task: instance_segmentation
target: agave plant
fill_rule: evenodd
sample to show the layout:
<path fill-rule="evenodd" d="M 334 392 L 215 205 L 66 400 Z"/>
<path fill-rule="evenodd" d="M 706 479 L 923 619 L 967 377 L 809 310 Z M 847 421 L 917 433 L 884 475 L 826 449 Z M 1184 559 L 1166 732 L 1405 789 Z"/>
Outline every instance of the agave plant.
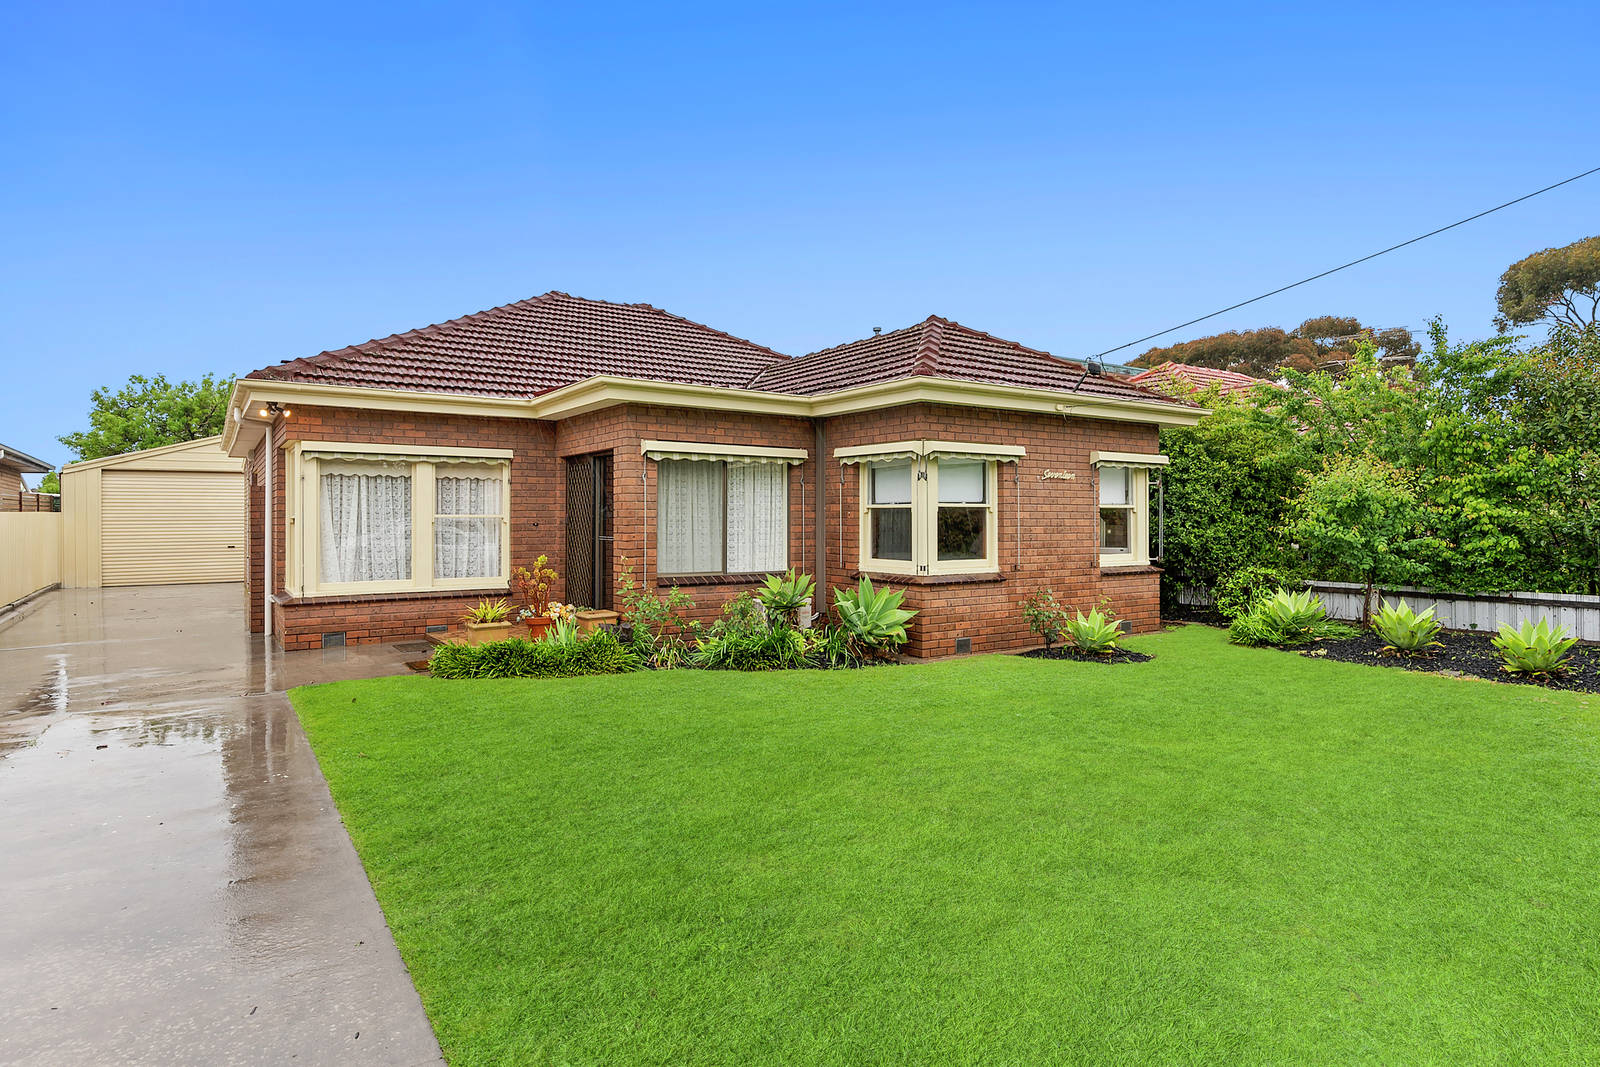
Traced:
<path fill-rule="evenodd" d="M 814 596 L 815 582 L 811 575 L 802 573 L 798 574 L 792 567 L 784 576 L 767 575 L 761 588 L 756 596 L 765 608 L 770 618 L 782 620 L 792 626 L 797 625 L 800 610 Z"/>
<path fill-rule="evenodd" d="M 1230 640 L 1237 644 L 1288 647 L 1306 644 L 1319 639 L 1352 635 L 1357 631 L 1328 619 L 1322 600 L 1308 591 L 1292 592 L 1280 589 L 1257 599 L 1248 612 L 1235 618 L 1229 629 Z"/>
<path fill-rule="evenodd" d="M 1435 608 L 1431 607 L 1419 614 L 1403 601 L 1393 605 L 1384 600 L 1379 610 L 1374 614 L 1371 624 L 1373 630 L 1385 643 L 1383 652 L 1397 655 L 1419 655 L 1429 648 L 1443 647 L 1436 638 L 1442 626 L 1435 618 Z"/>
<path fill-rule="evenodd" d="M 1498 635 L 1490 641 L 1499 650 L 1504 661 L 1502 668 L 1508 672 L 1538 678 L 1545 678 L 1565 671 L 1568 660 L 1567 654 L 1576 643 L 1576 638 L 1569 636 L 1565 626 L 1552 626 L 1549 620 L 1541 618 L 1538 623 L 1524 622 L 1516 629 L 1505 623 L 1500 624 Z"/>
<path fill-rule="evenodd" d="M 1109 654 L 1116 651 L 1122 632 L 1119 621 L 1095 609 L 1086 616 L 1080 610 L 1073 619 L 1063 619 L 1061 624 L 1063 631 L 1078 650 L 1098 654 Z"/>
<path fill-rule="evenodd" d="M 835 589 L 835 608 L 853 650 L 860 659 L 888 655 L 907 641 L 906 625 L 918 612 L 900 607 L 905 595 L 899 590 L 875 590 L 869 578 L 862 577 L 856 590 Z"/>

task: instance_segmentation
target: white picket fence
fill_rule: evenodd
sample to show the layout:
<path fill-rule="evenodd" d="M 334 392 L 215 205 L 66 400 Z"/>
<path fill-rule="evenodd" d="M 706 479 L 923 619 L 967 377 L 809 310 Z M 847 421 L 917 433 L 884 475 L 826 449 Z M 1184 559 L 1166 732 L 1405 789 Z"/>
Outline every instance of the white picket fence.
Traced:
<path fill-rule="evenodd" d="M 1498 594 L 1467 595 L 1412 587 L 1391 587 L 1380 590 L 1380 597 L 1393 601 L 1402 600 L 1418 611 L 1434 606 L 1436 619 L 1448 630 L 1494 633 L 1502 622 L 1517 625 L 1542 618 L 1566 627 L 1569 634 L 1587 642 L 1600 642 L 1600 597 L 1542 592 L 1513 592 Z M 1361 584 L 1313 581 L 1307 585 L 1321 597 L 1330 615 L 1341 620 L 1360 621 L 1365 589 Z"/>

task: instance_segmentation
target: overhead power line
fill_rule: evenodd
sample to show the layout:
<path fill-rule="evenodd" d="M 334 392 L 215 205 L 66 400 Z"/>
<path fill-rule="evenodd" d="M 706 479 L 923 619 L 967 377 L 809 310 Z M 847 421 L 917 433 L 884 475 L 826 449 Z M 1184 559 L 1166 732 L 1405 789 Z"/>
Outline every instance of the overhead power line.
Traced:
<path fill-rule="evenodd" d="M 1599 172 L 1600 167 L 1595 167 L 1573 176 L 1428 232 L 1370 254 L 1215 311 L 1095 354 L 1087 358 L 1094 360 L 1185 328 L 1322 278 L 1424 240 Z"/>

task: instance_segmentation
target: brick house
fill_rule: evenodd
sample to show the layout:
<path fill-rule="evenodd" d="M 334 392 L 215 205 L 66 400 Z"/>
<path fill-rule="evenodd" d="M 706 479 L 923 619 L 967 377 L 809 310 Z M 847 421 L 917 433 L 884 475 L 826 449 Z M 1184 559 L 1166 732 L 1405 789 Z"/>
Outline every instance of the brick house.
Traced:
<path fill-rule="evenodd" d="M 907 651 L 919 657 L 1014 648 L 1031 642 L 1018 601 L 1041 586 L 1086 609 L 1107 598 L 1135 632 L 1158 625 L 1157 508 L 1152 506 L 1160 426 L 1196 424 L 1204 410 L 1093 369 L 937 317 L 795 359 L 649 306 L 590 301 L 555 292 L 425 328 L 258 370 L 237 381 L 223 446 L 246 461 L 249 509 L 246 594 L 252 631 L 268 630 L 287 649 L 403 638 L 453 624 L 477 599 L 506 595 L 508 573 L 544 553 L 562 577 L 553 591 L 562 600 L 608 608 L 622 566 L 650 587 L 684 586 L 706 619 L 765 574 L 792 567 L 815 574 L 820 590 L 853 583 L 861 574 L 905 590 L 907 607 L 919 609 Z"/>

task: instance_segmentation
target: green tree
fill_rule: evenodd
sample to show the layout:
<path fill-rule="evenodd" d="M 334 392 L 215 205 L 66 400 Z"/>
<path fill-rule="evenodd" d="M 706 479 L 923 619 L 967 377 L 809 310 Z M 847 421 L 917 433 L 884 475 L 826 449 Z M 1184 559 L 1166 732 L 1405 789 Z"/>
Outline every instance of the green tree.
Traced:
<path fill-rule="evenodd" d="M 59 476 L 57 472 L 51 471 L 44 475 L 36 491 L 40 493 L 51 494 L 60 494 L 60 487 Z"/>
<path fill-rule="evenodd" d="M 199 381 L 170 382 L 163 376 L 133 375 L 121 389 L 114 392 L 109 386 L 93 391 L 88 431 L 65 434 L 57 439 L 75 452 L 81 461 L 203 438 L 223 432 L 233 380 L 207 375 Z"/>
<path fill-rule="evenodd" d="M 1422 509 L 1408 474 L 1372 455 L 1341 455 L 1330 458 L 1310 480 L 1293 506 L 1294 517 L 1288 532 L 1320 577 L 1360 581 L 1365 587 L 1363 619 L 1371 619 L 1377 584 L 1410 580 L 1426 571 L 1420 556 L 1424 540 L 1416 536 Z"/>
<path fill-rule="evenodd" d="M 1532 254 L 1514 263 L 1502 274 L 1497 296 L 1498 315 L 1495 321 L 1499 330 L 1544 321 L 1561 324 L 1578 331 L 1594 327 L 1600 320 L 1600 236 L 1592 236 L 1558 248 L 1548 248 Z"/>
<path fill-rule="evenodd" d="M 1365 326 L 1356 317 L 1326 315 L 1310 318 L 1290 332 L 1276 327 L 1224 333 L 1148 350 L 1132 361 L 1132 366 L 1153 367 L 1169 361 L 1234 371 L 1261 377 L 1275 377 L 1285 371 L 1312 372 L 1329 363 L 1350 361 L 1363 343 L 1374 347 L 1383 359 L 1393 362 L 1411 362 L 1421 350 L 1409 331 L 1399 328 L 1380 330 Z"/>

